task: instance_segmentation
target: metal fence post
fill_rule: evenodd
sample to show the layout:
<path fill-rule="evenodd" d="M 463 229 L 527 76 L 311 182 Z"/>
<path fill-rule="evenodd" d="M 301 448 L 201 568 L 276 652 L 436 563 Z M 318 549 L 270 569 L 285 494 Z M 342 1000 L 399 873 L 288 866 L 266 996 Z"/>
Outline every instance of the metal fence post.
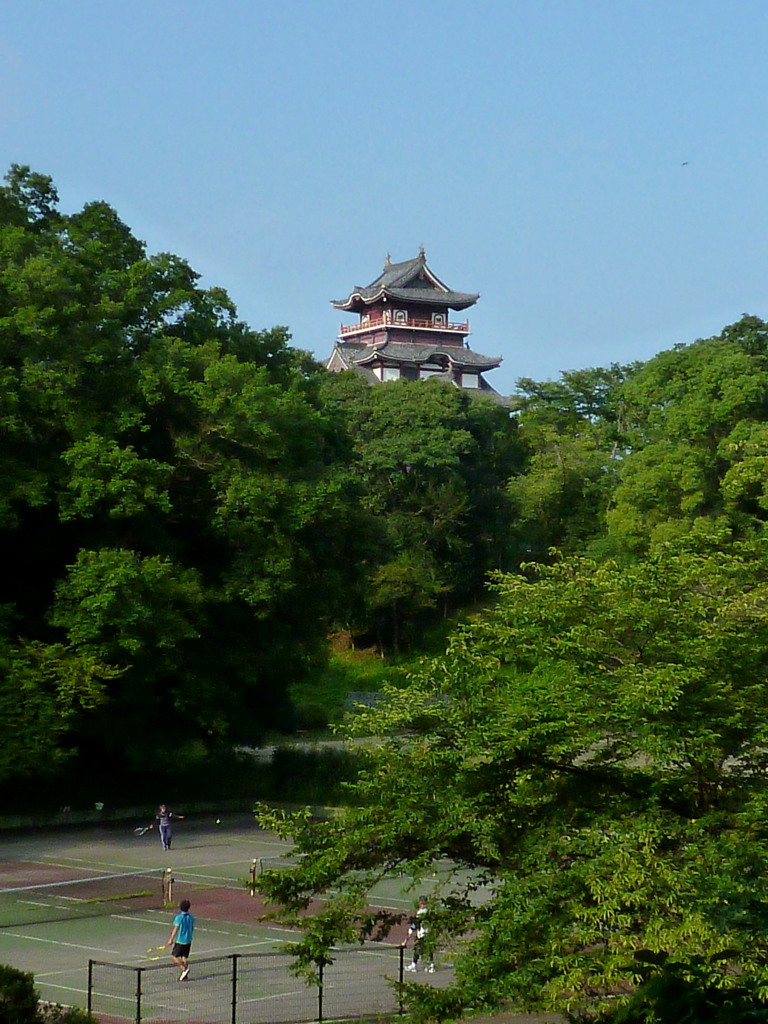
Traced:
<path fill-rule="evenodd" d="M 141 1008 L 142 986 L 142 969 L 140 966 L 137 970 L 136 1003 L 136 1024 L 141 1024 Z"/>
<path fill-rule="evenodd" d="M 232 954 L 232 990 L 231 1013 L 231 1024 L 237 1024 L 237 965 L 239 954 Z"/>
<path fill-rule="evenodd" d="M 317 1019 L 320 1024 L 322 1024 L 323 1018 L 323 995 L 324 973 L 324 965 L 325 961 L 322 958 L 319 962 L 319 969 L 318 976 L 319 980 L 318 985 L 318 1015 Z"/>
<path fill-rule="evenodd" d="M 398 997 L 398 1012 L 401 1016 L 404 1012 L 403 997 L 404 970 L 405 948 L 401 945 L 399 948 L 399 974 Z"/>
<path fill-rule="evenodd" d="M 196 960 L 199 968 L 206 962 L 211 966 L 204 971 L 195 968 L 196 989 L 206 975 L 215 980 L 210 986 L 200 985 L 203 1005 L 196 1008 L 198 1020 L 218 1020 L 225 1024 L 235 1024 L 251 1019 L 249 997 L 265 988 L 273 1013 L 270 1019 L 291 1021 L 302 1024 L 326 1024 L 338 1019 L 353 1020 L 383 1013 L 402 1018 L 408 1013 L 404 972 L 408 958 L 405 951 L 391 948 L 370 958 L 368 950 L 334 950 L 332 955 L 319 955 L 308 964 L 315 972 L 307 981 L 307 986 L 285 985 L 291 974 L 290 955 L 284 952 L 231 954 Z M 170 963 L 142 966 L 105 962 L 88 958 L 87 1007 L 89 1014 L 101 1014 L 114 1003 L 127 1004 L 123 1010 L 125 1024 L 144 1024 L 156 1018 L 156 991 L 161 1000 Z M 331 1016 L 326 1018 L 325 995 L 326 973 L 336 963 L 337 975 L 331 975 Z M 230 961 L 230 1014 L 225 1013 L 226 961 Z M 397 992 L 392 991 L 392 958 L 395 962 Z M 147 1007 L 144 1011 L 144 973 L 147 977 Z M 313 1010 L 311 989 L 317 987 Z M 250 972 L 254 972 L 255 993 L 252 989 Z M 240 1013 L 241 987 L 244 1004 Z M 131 990 L 130 975 L 135 978 Z M 244 973 L 240 974 L 241 959 Z"/>
<path fill-rule="evenodd" d="M 88 959 L 88 974 L 87 997 L 87 1010 L 90 1014 L 92 1010 L 92 998 L 93 976 L 93 959 Z"/>

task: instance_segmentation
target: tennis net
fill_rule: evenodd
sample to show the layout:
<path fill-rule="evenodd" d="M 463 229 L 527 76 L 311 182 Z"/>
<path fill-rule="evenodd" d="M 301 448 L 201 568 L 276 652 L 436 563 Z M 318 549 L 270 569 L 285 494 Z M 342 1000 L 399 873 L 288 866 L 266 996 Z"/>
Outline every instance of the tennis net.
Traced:
<path fill-rule="evenodd" d="M 281 870 L 294 868 L 301 862 L 301 855 L 295 855 L 288 854 L 280 856 L 275 855 L 260 857 L 253 861 L 254 869 L 253 873 L 261 874 L 262 872 L 270 870 Z"/>
<path fill-rule="evenodd" d="M 60 881 L 0 888 L 0 928 L 5 927 L 107 915 L 115 913 L 126 913 L 163 908 L 167 893 L 167 872 L 154 869 L 150 871 L 141 871 L 76 878 Z"/>

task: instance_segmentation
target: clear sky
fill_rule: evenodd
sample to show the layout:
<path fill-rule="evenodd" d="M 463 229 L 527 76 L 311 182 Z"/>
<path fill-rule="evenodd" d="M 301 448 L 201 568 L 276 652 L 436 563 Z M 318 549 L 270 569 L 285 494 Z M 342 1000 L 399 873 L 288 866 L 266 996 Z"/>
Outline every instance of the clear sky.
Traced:
<path fill-rule="evenodd" d="M 472 348 L 505 359 L 488 381 L 509 393 L 518 377 L 556 378 L 562 370 L 644 359 L 674 344 L 717 333 L 745 312 L 768 318 L 768 2 L 752 0 L 272 0 L 5 0 L 0 17 L 0 143 L 3 169 L 18 162 L 53 176 L 67 213 L 94 199 L 108 200 L 152 252 L 171 251 L 187 259 L 207 284 L 226 287 L 244 319 L 256 329 L 286 324 L 297 346 L 329 356 L 341 321 L 352 322 L 329 304 L 378 276 L 388 252 L 394 262 L 413 258 L 423 244 L 432 270 L 454 290 L 482 293 L 470 314 Z"/>

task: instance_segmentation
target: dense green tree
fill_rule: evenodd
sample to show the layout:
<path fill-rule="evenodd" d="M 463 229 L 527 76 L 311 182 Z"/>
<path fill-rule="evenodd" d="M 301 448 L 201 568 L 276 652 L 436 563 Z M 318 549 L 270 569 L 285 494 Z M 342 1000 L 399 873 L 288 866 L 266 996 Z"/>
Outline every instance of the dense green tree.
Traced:
<path fill-rule="evenodd" d="M 438 381 L 394 382 L 384 387 L 371 387 L 351 374 L 330 375 L 324 386 L 327 408 L 332 409 L 347 431 L 348 443 L 344 458 L 356 480 L 366 521 L 368 576 L 354 624 L 358 629 L 375 631 L 385 645 L 397 647 L 402 633 L 423 622 L 426 615 L 476 599 L 483 591 L 486 572 L 504 565 L 510 554 L 510 503 L 505 491 L 507 479 L 521 464 L 515 424 L 502 406 Z"/>
<path fill-rule="evenodd" d="M 30 973 L 25 972 L 4 964 L 0 964 L 0 1009 L 2 1009 L 2 1018 L 6 1024 L 34 1024 L 38 1019 L 38 1009 L 39 995 L 34 986 L 34 976 Z"/>
<path fill-rule="evenodd" d="M 85 1010 L 77 1007 L 64 1007 L 58 1004 L 42 1003 L 35 985 L 34 975 L 0 963 L 0 1020 L 5 1024 L 97 1024 L 96 1019 Z"/>
<path fill-rule="evenodd" d="M 328 901 L 322 913 L 302 919 L 305 935 L 295 948 L 307 968 L 333 943 L 388 931 L 394 915 L 372 913 L 370 890 L 384 878 L 414 877 L 414 892 L 430 891 L 431 936 L 437 948 L 455 951 L 456 983 L 444 993 L 417 985 L 409 994 L 417 1013 L 442 1019 L 464 1008 L 503 1003 L 584 1012 L 622 1003 L 639 985 L 677 976 L 714 988 L 768 1000 L 768 970 L 764 942 L 768 911 L 763 892 L 768 853 L 765 777 L 768 766 L 768 548 L 763 541 L 727 554 L 661 547 L 651 559 L 629 566 L 572 559 L 496 578 L 497 605 L 482 618 L 457 630 L 444 657 L 426 664 L 407 690 L 392 691 L 384 704 L 359 714 L 349 723 L 353 735 L 377 735 L 381 743 L 367 745 L 368 767 L 354 787 L 356 805 L 325 821 L 264 813 L 262 821 L 280 829 L 304 856 L 291 871 L 264 874 L 259 888 L 284 906 L 288 920 L 318 896 Z"/>
<path fill-rule="evenodd" d="M 201 289 L 190 266 L 173 255 L 150 256 L 108 204 L 98 201 L 71 215 L 60 213 L 55 189 L 48 178 L 14 166 L 0 194 L 0 557 L 23 570 L 2 575 L 0 647 L 8 691 L 50 702 L 29 712 L 42 724 L 64 680 L 88 680 L 81 691 L 67 690 L 70 710 L 89 706 L 89 714 L 67 716 L 84 751 L 142 762 L 157 745 L 255 740 L 266 726 L 286 721 L 285 683 L 322 657 L 327 622 L 339 614 L 354 576 L 354 545 L 345 540 L 355 516 L 352 489 L 338 464 L 337 430 L 320 406 L 316 379 L 322 371 L 306 354 L 290 349 L 284 328 L 256 333 L 241 322 L 222 289 Z M 46 662 L 45 684 L 33 693 L 17 681 L 31 676 L 30 651 Z M 15 762 L 19 773 L 29 770 L 27 756 Z M 96 705 L 92 682 L 102 680 Z"/>
<path fill-rule="evenodd" d="M 53 769 L 64 763 L 72 752 L 67 737 L 69 728 L 79 712 L 92 710 L 104 702 L 107 684 L 113 684 L 120 671 L 93 657 L 80 655 L 61 645 L 50 645 L 28 641 L 0 646 L 0 781 L 16 776 L 39 774 L 41 764 Z"/>
<path fill-rule="evenodd" d="M 563 372 L 559 381 L 537 382 L 527 378 L 519 379 L 516 406 L 521 438 L 526 454 L 525 468 L 510 479 L 509 492 L 515 514 L 515 532 L 521 557 L 543 558 L 551 547 L 570 552 L 580 551 L 589 542 L 600 544 L 605 532 L 605 517 L 617 479 L 620 460 L 624 452 L 626 424 L 620 385 L 640 369 L 640 363 L 624 366 L 613 364 L 609 367 Z"/>
<path fill-rule="evenodd" d="M 660 353 L 629 379 L 621 390 L 628 425 L 626 449 L 620 470 L 620 478 L 607 519 L 611 535 L 620 546 L 638 552 L 716 521 L 725 535 L 744 536 L 764 527 L 768 505 L 765 474 L 768 434 L 768 325 L 756 318 L 747 316 L 715 337 Z"/>

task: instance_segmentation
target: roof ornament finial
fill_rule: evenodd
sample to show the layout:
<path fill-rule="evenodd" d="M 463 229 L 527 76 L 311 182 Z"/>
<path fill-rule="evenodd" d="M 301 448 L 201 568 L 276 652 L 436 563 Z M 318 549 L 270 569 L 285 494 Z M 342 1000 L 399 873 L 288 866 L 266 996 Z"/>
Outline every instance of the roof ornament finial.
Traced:
<path fill-rule="evenodd" d="M 385 258 L 385 267 L 391 265 L 391 255 L 388 251 Z"/>
<path fill-rule="evenodd" d="M 419 246 L 419 257 L 424 259 L 425 255 L 425 249 L 423 244 Z"/>

